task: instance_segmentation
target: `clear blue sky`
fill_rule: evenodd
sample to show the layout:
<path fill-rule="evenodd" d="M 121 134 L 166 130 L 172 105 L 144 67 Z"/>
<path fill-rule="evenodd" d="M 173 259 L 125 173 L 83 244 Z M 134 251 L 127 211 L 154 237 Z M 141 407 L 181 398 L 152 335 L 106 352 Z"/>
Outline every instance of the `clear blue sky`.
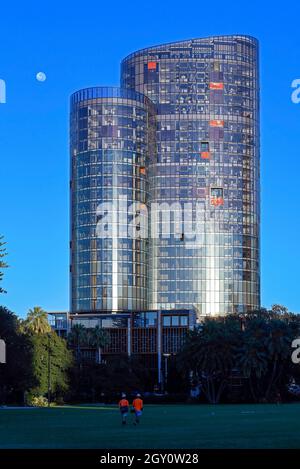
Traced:
<path fill-rule="evenodd" d="M 97 85 L 119 85 L 119 61 L 133 50 L 165 42 L 211 35 L 237 33 L 254 35 L 260 40 L 261 52 L 262 216 L 262 303 L 266 306 L 279 302 L 296 312 L 300 312 L 300 301 L 298 281 L 300 258 L 299 254 L 300 150 L 300 106 L 291 102 L 291 81 L 300 77 L 299 4 L 295 3 L 281 7 L 273 2 L 267 5 L 262 2 L 220 1 L 202 2 L 195 0 L 187 2 L 153 0 L 149 2 L 113 2 L 89 1 L 74 3 L 60 1 L 38 2 L 18 0 L 1 6 L 0 49 L 0 77 L 7 83 L 7 104 L 0 104 L 0 231 L 7 239 L 10 265 L 2 285 L 9 291 L 0 301 L 18 314 L 23 316 L 31 306 L 40 305 L 48 310 L 68 309 L 69 282 L 68 271 L 69 211 L 68 188 L 69 174 L 68 139 L 68 102 L 70 93 L 82 87 Z M 36 80 L 35 76 L 38 71 L 46 72 L 47 80 L 43 83 Z"/>

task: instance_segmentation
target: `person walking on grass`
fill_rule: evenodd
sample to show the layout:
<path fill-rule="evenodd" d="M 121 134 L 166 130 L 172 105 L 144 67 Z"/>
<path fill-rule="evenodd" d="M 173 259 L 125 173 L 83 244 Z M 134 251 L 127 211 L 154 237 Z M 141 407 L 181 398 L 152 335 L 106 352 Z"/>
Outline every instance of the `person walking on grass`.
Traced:
<path fill-rule="evenodd" d="M 135 414 L 135 418 L 134 425 L 136 425 L 140 423 L 140 418 L 142 414 L 143 410 L 143 401 L 140 394 L 137 394 L 135 400 L 134 398 L 132 406 Z"/>
<path fill-rule="evenodd" d="M 122 419 L 122 425 L 126 425 L 126 420 L 128 415 L 129 407 L 129 403 L 126 397 L 126 393 L 122 393 L 122 397 L 120 401 L 119 402 L 119 407 Z"/>

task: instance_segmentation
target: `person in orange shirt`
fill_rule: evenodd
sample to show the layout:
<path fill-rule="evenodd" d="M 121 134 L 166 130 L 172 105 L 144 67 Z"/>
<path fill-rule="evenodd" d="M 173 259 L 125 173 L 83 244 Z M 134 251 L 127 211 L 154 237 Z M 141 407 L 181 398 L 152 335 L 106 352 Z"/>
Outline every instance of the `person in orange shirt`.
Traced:
<path fill-rule="evenodd" d="M 123 393 L 122 396 L 121 400 L 119 402 L 119 407 L 122 418 L 122 425 L 126 425 L 126 421 L 129 409 L 129 403 L 127 399 L 126 398 L 126 394 Z"/>
<path fill-rule="evenodd" d="M 140 394 L 137 394 L 136 398 L 133 401 L 132 407 L 135 414 L 135 420 L 134 425 L 136 425 L 140 423 L 140 418 L 142 414 L 143 410 L 143 401 Z"/>

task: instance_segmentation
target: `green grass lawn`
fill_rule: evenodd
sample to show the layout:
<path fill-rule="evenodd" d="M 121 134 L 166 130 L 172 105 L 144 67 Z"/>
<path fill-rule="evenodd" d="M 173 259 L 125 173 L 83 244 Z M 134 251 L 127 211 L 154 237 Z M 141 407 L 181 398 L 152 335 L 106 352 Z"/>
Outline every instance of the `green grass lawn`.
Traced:
<path fill-rule="evenodd" d="M 80 406 L 45 409 L 0 409 L 0 448 L 158 448 L 300 448 L 300 404 L 288 404 L 284 405 L 222 405 L 218 406 L 202 405 L 170 405 L 166 406 L 146 405 L 140 426 L 135 428 L 132 423 L 133 416 L 129 415 L 127 426 L 121 427 L 119 409 L 112 407 L 88 407 Z"/>

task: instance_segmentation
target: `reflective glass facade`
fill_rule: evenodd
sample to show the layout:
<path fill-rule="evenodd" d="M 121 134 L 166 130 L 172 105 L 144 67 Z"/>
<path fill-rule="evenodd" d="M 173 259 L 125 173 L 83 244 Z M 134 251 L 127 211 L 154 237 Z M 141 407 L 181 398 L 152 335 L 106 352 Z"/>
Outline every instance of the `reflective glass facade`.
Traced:
<path fill-rule="evenodd" d="M 259 91 L 258 42 L 254 37 L 239 35 L 195 39 L 152 47 L 135 52 L 123 60 L 121 68 L 121 87 L 137 91 L 149 97 L 157 106 L 157 157 L 151 160 L 149 167 L 150 198 L 153 203 L 191 203 L 194 210 L 200 210 L 201 221 L 196 242 L 188 242 L 191 234 L 187 230 L 168 239 L 151 239 L 149 245 L 149 271 L 148 308 L 155 309 L 185 308 L 196 307 L 199 315 L 241 312 L 259 307 L 260 301 L 260 261 L 259 246 L 260 216 Z"/>
<path fill-rule="evenodd" d="M 148 187 L 147 176 L 149 152 L 155 152 L 154 106 L 148 98 L 137 92 L 118 88 L 95 87 L 78 91 L 71 96 L 71 132 L 70 136 L 71 168 L 71 312 L 115 311 L 134 310 L 147 307 L 148 243 L 146 239 L 127 236 L 127 218 L 123 216 L 129 208 L 136 204 L 134 216 L 148 203 Z M 113 228 L 110 236 L 99 236 L 97 229 L 100 223 L 105 230 L 105 216 Z M 109 204 L 118 202 L 114 210 L 108 209 Z"/>

